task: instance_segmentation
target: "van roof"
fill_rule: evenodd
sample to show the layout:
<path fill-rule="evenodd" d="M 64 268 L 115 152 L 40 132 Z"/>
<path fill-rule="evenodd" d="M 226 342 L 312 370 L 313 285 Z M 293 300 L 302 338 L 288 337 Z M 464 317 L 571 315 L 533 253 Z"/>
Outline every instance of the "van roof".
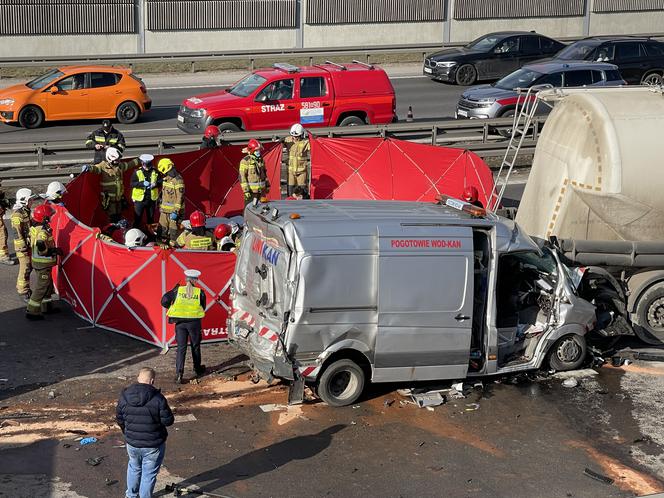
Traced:
<path fill-rule="evenodd" d="M 376 66 L 372 69 L 364 65 L 356 63 L 346 63 L 337 65 L 324 63 L 311 66 L 297 66 L 297 71 L 290 72 L 284 69 L 280 69 L 275 67 L 265 68 L 258 68 L 255 72 L 269 79 L 275 77 L 282 77 L 286 75 L 290 75 L 297 74 L 309 76 L 314 75 L 320 75 L 326 73 L 355 72 L 373 71 L 377 70 L 382 72 L 382 68 Z M 342 69 L 341 65 L 347 69 Z"/>

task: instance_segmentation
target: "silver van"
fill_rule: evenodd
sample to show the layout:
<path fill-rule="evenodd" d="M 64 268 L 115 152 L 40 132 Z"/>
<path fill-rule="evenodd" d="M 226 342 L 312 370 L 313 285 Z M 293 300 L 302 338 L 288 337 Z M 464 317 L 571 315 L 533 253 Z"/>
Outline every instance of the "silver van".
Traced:
<path fill-rule="evenodd" d="M 367 383 L 451 379 L 538 369 L 546 359 L 554 370 L 576 369 L 586 357 L 585 334 L 595 326 L 595 306 L 577 296 L 578 273 L 562 264 L 555 249 L 538 245 L 514 223 L 458 200 L 443 198 L 441 204 L 385 201 L 290 201 L 251 205 L 245 210 L 246 230 L 238 256 L 232 288 L 233 309 L 228 324 L 229 339 L 249 357 L 256 372 L 265 379 L 276 377 L 311 385 L 323 400 L 334 407 L 355 403 Z"/>

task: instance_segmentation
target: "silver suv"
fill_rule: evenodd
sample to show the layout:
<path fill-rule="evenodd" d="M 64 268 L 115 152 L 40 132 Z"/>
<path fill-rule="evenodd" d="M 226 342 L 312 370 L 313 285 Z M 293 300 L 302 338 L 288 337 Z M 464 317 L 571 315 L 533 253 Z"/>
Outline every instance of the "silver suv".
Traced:
<path fill-rule="evenodd" d="M 558 62 L 551 62 L 527 65 L 494 83 L 475 86 L 465 91 L 458 102 L 455 114 L 455 118 L 492 118 L 513 116 L 517 100 L 517 88 L 527 88 L 537 85 L 549 85 L 553 87 L 616 86 L 626 85 L 616 65 L 607 63 L 569 61 L 564 63 Z M 547 106 L 540 106 L 537 111 L 538 115 L 546 113 L 550 110 Z"/>

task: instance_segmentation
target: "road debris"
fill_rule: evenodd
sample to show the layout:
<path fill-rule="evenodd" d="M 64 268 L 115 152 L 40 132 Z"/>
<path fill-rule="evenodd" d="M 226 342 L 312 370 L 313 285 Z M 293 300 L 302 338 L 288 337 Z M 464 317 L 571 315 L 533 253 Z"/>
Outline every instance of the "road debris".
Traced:
<path fill-rule="evenodd" d="M 174 423 L 191 422 L 196 421 L 197 419 L 194 415 L 190 413 L 191 414 L 181 415 L 175 415 L 174 422 Z"/>
<path fill-rule="evenodd" d="M 574 388 L 578 386 L 579 384 L 578 380 L 574 377 L 570 377 L 565 379 L 562 383 L 563 387 L 570 388 Z"/>
<path fill-rule="evenodd" d="M 597 376 L 600 373 L 593 369 L 581 369 L 579 370 L 574 370 L 561 372 L 557 372 L 550 377 L 558 379 L 563 379 L 574 378 L 579 379 Z"/>
<path fill-rule="evenodd" d="M 87 459 L 86 462 L 88 465 L 92 466 L 96 466 L 100 464 L 103 460 L 106 457 L 102 456 L 98 456 L 100 457 L 92 457 Z"/>
<path fill-rule="evenodd" d="M 393 405 L 395 401 L 394 399 L 386 399 L 383 404 L 384 407 L 389 407 Z"/>
<path fill-rule="evenodd" d="M 585 468 L 584 473 L 584 475 L 596 480 L 605 484 L 610 485 L 614 483 L 614 479 L 613 479 L 609 477 L 598 473 L 588 468 Z"/>
<path fill-rule="evenodd" d="M 466 404 L 465 412 L 466 411 L 475 411 L 479 409 L 480 407 L 481 406 L 477 403 L 469 403 L 471 404 Z"/>
<path fill-rule="evenodd" d="M 80 441 L 80 445 L 87 445 L 96 443 L 98 441 L 97 438 L 93 437 L 88 437 L 86 438 L 82 438 Z"/>
<path fill-rule="evenodd" d="M 430 407 L 442 405 L 446 402 L 446 398 L 439 392 L 430 392 L 428 393 L 412 394 L 411 396 L 413 400 L 419 408 L 426 407 Z"/>
<path fill-rule="evenodd" d="M 72 434 L 79 435 L 83 436 L 88 434 L 88 432 L 83 430 L 73 429 L 71 429 L 66 431 L 66 432 Z"/>
<path fill-rule="evenodd" d="M 288 409 L 288 405 L 270 403 L 272 404 L 268 404 L 260 405 L 259 407 L 262 411 L 267 413 L 270 412 L 279 411 L 283 411 Z"/>
<path fill-rule="evenodd" d="M 108 478 L 106 478 L 105 481 L 106 486 L 111 486 L 116 484 L 120 481 L 114 479 L 112 480 Z"/>
<path fill-rule="evenodd" d="M 49 399 L 54 399 L 56 398 L 56 394 L 54 390 L 50 390 L 52 391 L 49 391 L 48 396 Z"/>

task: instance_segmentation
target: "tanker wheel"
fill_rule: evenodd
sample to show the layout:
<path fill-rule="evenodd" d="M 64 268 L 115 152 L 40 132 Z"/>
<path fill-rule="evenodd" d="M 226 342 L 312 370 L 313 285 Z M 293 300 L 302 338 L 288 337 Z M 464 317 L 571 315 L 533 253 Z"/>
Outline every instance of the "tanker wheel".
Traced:
<path fill-rule="evenodd" d="M 639 300 L 637 305 L 634 320 L 633 318 L 635 332 L 638 338 L 647 343 L 653 345 L 664 345 L 664 283 L 660 283 L 651 287 L 645 291 Z"/>

